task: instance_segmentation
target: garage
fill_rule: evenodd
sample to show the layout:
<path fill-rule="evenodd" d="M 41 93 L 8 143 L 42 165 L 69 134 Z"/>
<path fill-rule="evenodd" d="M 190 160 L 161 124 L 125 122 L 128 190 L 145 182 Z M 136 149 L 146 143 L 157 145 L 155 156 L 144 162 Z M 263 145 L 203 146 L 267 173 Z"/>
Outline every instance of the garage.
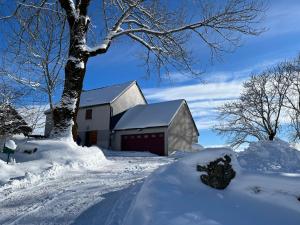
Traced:
<path fill-rule="evenodd" d="M 112 131 L 111 140 L 111 148 L 116 150 L 137 151 L 148 151 L 160 155 L 166 156 L 177 150 L 193 151 L 192 144 L 197 142 L 199 134 L 196 126 L 187 104 L 184 100 L 176 100 L 172 101 L 160 103 L 155 103 L 135 106 L 125 112 L 118 120 Z"/>
<path fill-rule="evenodd" d="M 132 134 L 122 135 L 121 138 L 121 146 L 122 150 L 129 151 L 148 151 L 155 154 L 160 155 L 165 155 L 165 152 L 164 133 L 160 132 L 161 133 L 152 133 L 136 134 Z"/>

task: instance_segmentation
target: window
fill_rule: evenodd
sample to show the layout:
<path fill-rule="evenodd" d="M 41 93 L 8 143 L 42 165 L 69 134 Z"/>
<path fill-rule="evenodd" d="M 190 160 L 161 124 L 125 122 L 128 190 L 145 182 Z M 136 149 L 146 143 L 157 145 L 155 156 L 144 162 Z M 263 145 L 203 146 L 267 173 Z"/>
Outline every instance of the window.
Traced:
<path fill-rule="evenodd" d="M 86 110 L 85 119 L 88 120 L 92 119 L 92 109 L 88 109 Z"/>

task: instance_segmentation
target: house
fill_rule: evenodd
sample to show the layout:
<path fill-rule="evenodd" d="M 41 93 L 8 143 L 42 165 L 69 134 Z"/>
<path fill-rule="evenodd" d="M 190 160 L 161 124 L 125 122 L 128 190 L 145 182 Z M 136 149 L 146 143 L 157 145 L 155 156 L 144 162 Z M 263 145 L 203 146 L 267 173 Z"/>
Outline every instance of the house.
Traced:
<path fill-rule="evenodd" d="M 171 152 L 177 149 L 192 150 L 192 144 L 197 142 L 199 134 L 187 104 L 185 100 L 175 100 L 173 101 L 148 104 L 143 94 L 136 81 L 81 92 L 81 96 L 79 109 L 77 117 L 78 131 L 78 135 L 83 145 L 89 146 L 94 145 L 104 148 L 119 150 L 149 151 L 159 155 L 167 155 Z M 52 123 L 50 111 L 45 111 L 46 117 L 45 137 L 50 134 Z"/>
<path fill-rule="evenodd" d="M 136 82 L 136 81 L 131 82 L 85 91 L 82 92 L 80 100 L 79 110 L 77 116 L 78 134 L 84 145 L 88 146 L 95 145 L 105 148 L 109 148 L 111 144 L 110 140 L 111 131 L 114 124 L 112 124 L 114 120 L 111 118 L 118 118 L 126 110 L 140 104 L 147 104 L 146 100 Z M 52 126 L 51 114 L 49 110 L 45 112 L 46 116 L 45 137 L 49 136 Z"/>

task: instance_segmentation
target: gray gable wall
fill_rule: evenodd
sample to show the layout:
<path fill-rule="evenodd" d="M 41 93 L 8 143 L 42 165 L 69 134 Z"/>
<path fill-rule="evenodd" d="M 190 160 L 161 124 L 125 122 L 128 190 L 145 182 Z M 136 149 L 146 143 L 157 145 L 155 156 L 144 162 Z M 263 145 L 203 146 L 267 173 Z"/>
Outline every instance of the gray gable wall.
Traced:
<path fill-rule="evenodd" d="M 195 126 L 193 119 L 186 103 L 180 107 L 180 108 L 176 114 L 168 128 L 167 132 L 168 136 L 168 152 L 169 154 L 175 150 L 192 150 L 192 144 L 198 142 L 198 131 L 196 127 Z"/>
<path fill-rule="evenodd" d="M 114 116 L 131 108 L 137 105 L 142 105 L 147 104 L 147 103 L 141 91 L 136 82 L 135 82 L 130 86 L 117 98 L 111 103 L 112 111 L 112 116 Z"/>

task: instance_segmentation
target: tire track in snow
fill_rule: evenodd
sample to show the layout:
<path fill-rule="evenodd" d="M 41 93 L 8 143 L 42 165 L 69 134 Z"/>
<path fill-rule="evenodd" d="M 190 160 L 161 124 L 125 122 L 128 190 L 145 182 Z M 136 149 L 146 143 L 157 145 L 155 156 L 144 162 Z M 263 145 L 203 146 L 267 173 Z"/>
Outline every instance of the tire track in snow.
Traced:
<path fill-rule="evenodd" d="M 56 177 L 44 180 L 43 179 L 32 186 L 28 185 L 22 188 L 17 188 L 13 190 L 7 190 L 7 194 L 4 198 L 0 200 L 0 224 L 6 225 L 11 224 L 61 224 L 69 224 L 77 218 L 83 212 L 93 205 L 102 201 L 105 194 L 126 188 L 135 182 L 143 179 L 151 173 L 155 169 L 160 166 L 170 162 L 171 160 L 163 159 L 159 157 L 135 158 L 131 158 L 113 157 L 111 168 L 104 168 L 100 170 L 90 171 L 67 171 L 67 174 L 62 174 Z"/>

